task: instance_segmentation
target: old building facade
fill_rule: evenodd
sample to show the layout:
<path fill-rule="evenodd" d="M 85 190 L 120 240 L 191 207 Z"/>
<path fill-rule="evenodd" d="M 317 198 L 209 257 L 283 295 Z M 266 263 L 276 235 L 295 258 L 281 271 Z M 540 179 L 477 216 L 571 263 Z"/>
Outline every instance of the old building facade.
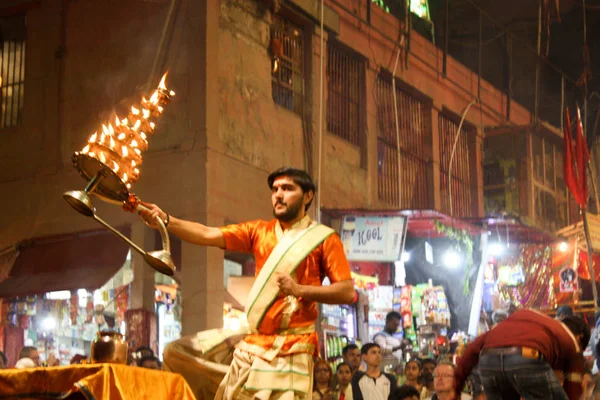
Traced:
<path fill-rule="evenodd" d="M 63 191 L 85 187 L 69 158 L 100 125 L 122 114 L 158 81 L 163 71 L 169 69 L 167 85 L 177 93 L 157 127 L 133 191 L 144 200 L 158 204 L 172 215 L 214 226 L 272 216 L 266 179 L 269 172 L 285 164 L 308 169 L 319 182 L 319 206 L 325 208 L 404 209 L 434 209 L 458 217 L 484 216 L 484 132 L 492 126 L 531 126 L 533 114 L 443 52 L 416 32 L 409 33 L 404 22 L 373 3 L 357 0 L 325 0 L 322 32 L 318 0 L 265 1 L 253 0 L 94 1 L 16 0 L 0 10 L 5 29 L 13 29 L 16 36 L 11 42 L 5 32 L 4 54 L 14 54 L 13 77 L 3 76 L 3 86 L 12 85 L 11 103 L 3 99 L 3 115 L 0 133 L 0 248 L 4 248 L 25 239 L 98 229 L 96 222 L 73 211 L 62 199 Z M 223 303 L 223 251 L 175 242 L 183 302 L 183 333 L 222 325 L 222 308 L 209 306 Z M 156 246 L 155 233 L 142 225 L 136 216 L 96 200 L 99 215 L 115 226 L 130 225 L 132 240 L 151 248 Z M 133 255 L 132 309 L 153 309 L 154 274 L 137 255 Z M 456 135 L 463 112 L 466 116 L 457 142 Z M 17 50 L 6 46 L 10 43 L 21 43 Z M 557 128 L 543 128 L 556 136 Z"/>

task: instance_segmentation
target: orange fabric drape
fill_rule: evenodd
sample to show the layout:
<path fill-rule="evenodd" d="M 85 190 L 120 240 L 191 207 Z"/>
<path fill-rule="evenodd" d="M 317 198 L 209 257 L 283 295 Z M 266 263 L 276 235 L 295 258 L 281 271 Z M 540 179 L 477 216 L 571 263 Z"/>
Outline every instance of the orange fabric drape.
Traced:
<path fill-rule="evenodd" d="M 188 385 L 181 375 L 172 373 L 116 364 L 90 364 L 61 367 L 24 369 L 19 370 L 15 369 L 0 370 L 0 396 L 19 398 L 42 398 L 47 395 L 57 399 L 57 394 L 66 395 L 78 392 L 88 399 L 104 400 L 151 399 L 171 399 L 196 400 Z"/>

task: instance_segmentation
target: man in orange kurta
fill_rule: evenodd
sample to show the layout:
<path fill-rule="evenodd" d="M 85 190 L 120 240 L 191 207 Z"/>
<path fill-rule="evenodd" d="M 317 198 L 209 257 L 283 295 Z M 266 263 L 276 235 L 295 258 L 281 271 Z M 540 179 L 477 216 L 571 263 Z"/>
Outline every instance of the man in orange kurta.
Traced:
<path fill-rule="evenodd" d="M 168 230 L 183 239 L 197 244 L 217 246 L 228 250 L 254 253 L 256 264 L 257 281 L 251 292 L 247 310 L 251 331 L 236 347 L 232 364 L 214 399 L 291 399 L 311 399 L 312 385 L 312 357 L 317 351 L 317 336 L 313 327 L 318 316 L 317 303 L 342 304 L 353 301 L 354 293 L 349 267 L 340 238 L 331 232 L 313 242 L 302 241 L 323 226 L 311 221 L 306 213 L 314 197 L 315 187 L 309 174 L 304 171 L 291 168 L 282 168 L 269 175 L 268 180 L 275 219 L 268 221 L 254 221 L 218 228 L 207 227 L 203 225 L 170 217 L 155 205 L 147 204 L 150 211 L 139 213 L 150 226 L 157 217 L 169 222 Z M 305 251 L 295 262 L 285 258 L 299 249 Z M 280 262 L 273 262 L 272 253 L 281 253 Z M 332 285 L 322 286 L 322 281 L 327 275 Z M 288 247 L 282 248 L 289 241 Z"/>

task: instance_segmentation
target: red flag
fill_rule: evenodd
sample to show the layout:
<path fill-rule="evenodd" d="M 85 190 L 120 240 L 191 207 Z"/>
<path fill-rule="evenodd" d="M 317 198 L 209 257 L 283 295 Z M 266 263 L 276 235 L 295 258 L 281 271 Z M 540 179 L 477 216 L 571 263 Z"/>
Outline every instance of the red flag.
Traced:
<path fill-rule="evenodd" d="M 588 193 L 587 170 L 587 166 L 590 159 L 590 156 L 586 140 L 584 136 L 582 122 L 580 116 L 580 111 L 578 106 L 577 111 L 577 119 L 576 123 L 577 127 L 576 140 L 576 154 L 578 182 L 582 199 L 584 202 L 583 208 L 587 207 Z"/>
<path fill-rule="evenodd" d="M 569 189 L 575 200 L 581 207 L 585 207 L 587 196 L 583 197 L 582 188 L 581 190 L 579 176 L 575 172 L 573 161 L 573 157 L 575 152 L 573 147 L 570 115 L 567 107 L 566 112 L 566 117 L 564 131 L 564 160 L 563 164 L 564 170 L 564 177 L 566 185 Z"/>

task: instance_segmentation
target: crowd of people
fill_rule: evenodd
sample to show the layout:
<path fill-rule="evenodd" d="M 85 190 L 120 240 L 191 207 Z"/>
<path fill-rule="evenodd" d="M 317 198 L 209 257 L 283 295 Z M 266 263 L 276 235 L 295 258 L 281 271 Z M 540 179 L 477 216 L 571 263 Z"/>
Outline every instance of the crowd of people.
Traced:
<path fill-rule="evenodd" d="M 342 351 L 343 362 L 338 365 L 335 374 L 325 360 L 317 360 L 315 364 L 313 400 L 328 400 L 370 399 L 377 400 L 455 400 L 464 399 L 489 400 L 552 399 L 589 400 L 594 398 L 595 379 L 590 360 L 585 359 L 583 353 L 591 339 L 591 331 L 584 319 L 575 315 L 570 307 L 560 307 L 555 319 L 534 310 L 512 308 L 508 311 L 494 312 L 491 327 L 472 341 L 460 356 L 455 366 L 450 357 L 441 355 L 437 358 L 412 358 L 403 364 L 403 353 L 410 344 L 400 338 L 397 312 L 388 313 L 384 332 L 375 336 L 374 341 L 363 345 L 361 349 L 355 344 L 348 344 Z M 382 372 L 386 356 L 397 352 L 397 364 L 392 373 Z M 592 343 L 593 353 L 598 354 L 599 335 L 595 335 Z M 471 389 L 469 394 L 462 392 L 468 382 Z M 389 357 L 385 364 L 389 365 Z"/>
<path fill-rule="evenodd" d="M 58 359 L 53 353 L 49 353 L 48 358 L 42 362 L 38 349 L 33 346 L 23 346 L 19 352 L 18 359 L 12 368 L 19 369 L 42 367 L 53 367 L 61 365 Z M 161 362 L 150 347 L 143 346 L 138 348 L 132 352 L 128 361 L 128 365 L 150 369 L 161 370 L 162 366 Z M 88 356 L 83 354 L 75 354 L 70 361 L 70 365 L 79 364 L 85 364 L 90 362 Z M 5 369 L 9 368 L 8 361 L 6 355 L 0 351 L 0 369 Z"/>

